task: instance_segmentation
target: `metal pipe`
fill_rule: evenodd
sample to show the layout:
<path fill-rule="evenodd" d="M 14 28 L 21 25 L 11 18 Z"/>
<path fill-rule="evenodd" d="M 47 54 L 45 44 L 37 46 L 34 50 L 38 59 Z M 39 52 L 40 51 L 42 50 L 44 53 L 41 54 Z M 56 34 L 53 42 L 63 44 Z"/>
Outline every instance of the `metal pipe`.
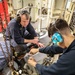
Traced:
<path fill-rule="evenodd" d="M 48 11 L 47 17 L 47 21 L 46 25 L 48 26 L 50 17 L 51 11 L 51 7 L 50 9 L 52 2 L 52 0 L 47 0 L 48 5 L 48 9 L 47 13 Z"/>
<path fill-rule="evenodd" d="M 38 33 L 40 33 L 41 29 L 41 22 L 42 24 L 41 20 L 42 22 L 41 18 L 42 20 L 41 15 L 42 15 L 41 12 L 42 4 L 42 0 L 40 0 L 40 9 L 39 20 L 38 28 L 37 29 Z"/>

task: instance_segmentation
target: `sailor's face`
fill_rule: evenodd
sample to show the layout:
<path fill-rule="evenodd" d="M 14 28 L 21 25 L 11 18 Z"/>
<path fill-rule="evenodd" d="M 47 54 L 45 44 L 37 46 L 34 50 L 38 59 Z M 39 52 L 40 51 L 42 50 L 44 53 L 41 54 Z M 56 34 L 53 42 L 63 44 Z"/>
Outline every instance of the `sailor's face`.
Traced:
<path fill-rule="evenodd" d="M 21 20 L 20 24 L 24 27 L 26 27 L 29 23 L 29 19 L 26 19 L 26 16 L 24 15 L 21 16 Z"/>

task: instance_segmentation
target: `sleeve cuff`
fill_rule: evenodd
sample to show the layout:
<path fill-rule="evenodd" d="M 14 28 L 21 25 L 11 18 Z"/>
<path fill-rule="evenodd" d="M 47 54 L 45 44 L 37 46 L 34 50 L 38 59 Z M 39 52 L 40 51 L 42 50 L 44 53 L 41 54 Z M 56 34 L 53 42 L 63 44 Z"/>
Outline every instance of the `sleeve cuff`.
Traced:
<path fill-rule="evenodd" d="M 39 52 L 43 53 L 44 48 L 39 48 Z"/>
<path fill-rule="evenodd" d="M 22 38 L 21 41 L 21 43 L 24 43 L 24 38 Z"/>
<path fill-rule="evenodd" d="M 38 64 L 36 64 L 36 67 L 35 67 L 39 74 L 41 74 L 42 69 L 42 65 Z"/>

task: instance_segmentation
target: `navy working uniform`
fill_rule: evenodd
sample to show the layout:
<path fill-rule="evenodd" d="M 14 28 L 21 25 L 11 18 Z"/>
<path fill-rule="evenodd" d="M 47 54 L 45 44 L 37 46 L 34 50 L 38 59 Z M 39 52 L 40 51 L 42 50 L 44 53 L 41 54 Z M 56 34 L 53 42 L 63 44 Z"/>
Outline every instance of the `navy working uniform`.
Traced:
<path fill-rule="evenodd" d="M 24 44 L 24 39 L 35 39 L 33 38 L 38 36 L 37 35 L 34 29 L 30 23 L 26 26 L 28 27 L 22 27 L 22 25 L 21 25 L 17 22 L 16 21 L 14 28 L 14 37 L 15 41 L 19 44 Z"/>
<path fill-rule="evenodd" d="M 54 54 L 61 53 L 63 51 L 63 53 L 59 58 L 56 63 L 53 64 L 49 66 L 45 66 L 38 64 L 36 64 L 36 69 L 39 71 L 40 75 L 75 75 L 75 39 L 67 49 L 63 49 L 65 50 L 57 48 L 55 50 L 54 46 L 49 47 L 40 49 L 40 52 L 50 54 Z"/>
<path fill-rule="evenodd" d="M 11 43 L 12 46 L 17 46 L 19 44 L 20 45 L 24 45 L 22 46 L 26 48 L 27 46 L 25 42 L 24 44 L 24 39 L 34 39 L 32 38 L 37 37 L 37 35 L 34 29 L 30 23 L 26 26 L 28 27 L 23 27 L 15 20 L 17 19 L 13 19 L 9 22 L 8 27 L 6 30 L 6 34 L 5 32 L 6 36 L 9 36 L 10 33 Z M 14 42 L 14 40 L 15 40 L 15 41 Z"/>

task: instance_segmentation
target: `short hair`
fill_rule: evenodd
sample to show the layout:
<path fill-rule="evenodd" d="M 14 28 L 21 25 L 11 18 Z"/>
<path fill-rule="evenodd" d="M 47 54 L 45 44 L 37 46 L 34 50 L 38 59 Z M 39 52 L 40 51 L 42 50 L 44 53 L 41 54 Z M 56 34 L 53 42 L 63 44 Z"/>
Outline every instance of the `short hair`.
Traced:
<path fill-rule="evenodd" d="M 27 20 L 30 19 L 31 20 L 29 12 L 26 10 L 23 10 L 19 11 L 16 18 L 19 23 L 21 22 L 21 15 L 25 15 Z"/>
<path fill-rule="evenodd" d="M 49 37 L 53 35 L 55 32 L 59 32 L 65 30 L 65 29 L 69 29 L 68 23 L 63 19 L 58 19 L 54 22 L 56 23 L 50 23 L 49 27 L 48 28 L 48 35 Z"/>
<path fill-rule="evenodd" d="M 20 15 L 25 15 L 27 20 L 30 18 L 30 15 L 28 11 L 26 10 L 22 10 L 20 13 Z"/>

